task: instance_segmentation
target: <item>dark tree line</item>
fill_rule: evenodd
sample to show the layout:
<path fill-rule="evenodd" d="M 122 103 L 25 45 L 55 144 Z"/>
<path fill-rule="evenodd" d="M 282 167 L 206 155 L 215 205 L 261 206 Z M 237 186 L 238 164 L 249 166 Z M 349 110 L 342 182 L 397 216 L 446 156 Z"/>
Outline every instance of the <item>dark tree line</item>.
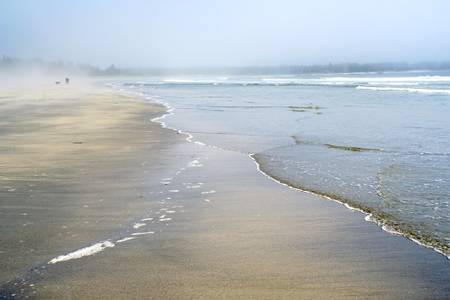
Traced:
<path fill-rule="evenodd" d="M 450 62 L 432 62 L 410 63 L 352 63 L 301 65 L 271 66 L 226 67 L 196 68 L 118 68 L 113 65 L 105 68 L 102 68 L 88 64 L 58 61 L 45 61 L 39 58 L 31 59 L 21 59 L 7 56 L 3 56 L 0 60 L 0 72 L 28 70 L 34 68 L 45 72 L 52 73 L 84 74 L 94 76 L 114 76 L 123 75 L 134 76 L 153 75 L 176 74 L 226 74 L 247 75 L 270 74 L 302 74 L 325 73 L 345 73 L 368 72 L 403 71 L 414 70 L 450 70 Z"/>

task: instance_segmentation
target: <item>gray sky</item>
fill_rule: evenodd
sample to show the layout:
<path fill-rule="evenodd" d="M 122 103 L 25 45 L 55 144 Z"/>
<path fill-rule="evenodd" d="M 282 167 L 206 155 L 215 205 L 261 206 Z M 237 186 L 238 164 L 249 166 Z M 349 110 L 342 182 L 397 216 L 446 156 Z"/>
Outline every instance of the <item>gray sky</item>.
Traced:
<path fill-rule="evenodd" d="M 120 66 L 143 67 L 230 66 L 257 65 L 305 64 L 337 62 L 435 61 L 450 60 L 450 1 L 442 0 L 371 0 L 316 0 L 312 1 L 288 0 L 257 1 L 213 0 L 107 1 L 79 0 L 75 1 L 25 0 L 3 0 L 0 4 L 0 54 L 30 58 L 37 57 L 85 62 L 105 66 L 113 63 Z"/>

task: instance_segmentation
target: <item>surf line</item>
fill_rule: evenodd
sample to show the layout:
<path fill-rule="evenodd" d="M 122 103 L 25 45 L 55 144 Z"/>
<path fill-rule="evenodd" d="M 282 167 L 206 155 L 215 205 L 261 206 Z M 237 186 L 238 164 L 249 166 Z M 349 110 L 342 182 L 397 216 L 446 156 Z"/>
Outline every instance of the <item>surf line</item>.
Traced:
<path fill-rule="evenodd" d="M 294 190 L 321 197 L 328 200 L 338 203 L 344 206 L 350 210 L 359 212 L 365 215 L 364 220 L 371 223 L 374 223 L 380 227 L 384 231 L 391 234 L 401 236 L 423 247 L 431 249 L 447 258 L 450 261 L 450 255 L 439 249 L 430 245 L 426 244 L 415 238 L 407 235 L 401 232 L 390 227 L 381 220 L 374 217 L 372 213 L 368 212 L 356 207 L 354 207 L 344 202 L 334 198 L 307 190 L 292 186 L 277 179 L 271 176 L 267 173 L 262 170 L 259 163 L 255 158 L 256 153 L 251 153 L 247 155 L 256 165 L 258 171 L 263 175 L 273 181 L 279 184 Z"/>
<path fill-rule="evenodd" d="M 364 220 L 368 222 L 374 223 L 380 227 L 384 231 L 394 235 L 398 235 L 408 239 L 419 245 L 433 250 L 450 260 L 450 255 L 439 249 L 423 242 L 400 231 L 391 228 L 381 220 L 374 217 L 372 213 L 368 212 L 356 207 L 354 207 L 344 202 L 325 195 L 306 190 L 292 186 L 280 181 L 261 170 L 260 165 L 254 157 L 256 153 L 245 153 L 256 165 L 257 171 L 273 181 L 294 190 L 318 196 L 323 198 L 340 204 L 352 211 L 357 211 L 365 215 Z M 156 99 L 144 93 L 133 93 L 145 99 L 162 105 L 167 108 L 167 113 L 153 119 L 150 121 L 159 123 L 164 128 L 171 129 L 178 133 L 187 135 L 186 141 L 190 142 L 194 142 L 194 138 L 192 134 L 175 128 L 170 127 L 162 120 L 168 116 L 174 115 L 174 108 L 167 103 Z M 211 148 L 226 151 L 238 152 L 232 150 L 226 149 L 212 145 L 207 144 L 205 145 Z M 127 92 L 133 94 L 132 90 Z M 202 146 L 205 144 L 201 142 Z"/>

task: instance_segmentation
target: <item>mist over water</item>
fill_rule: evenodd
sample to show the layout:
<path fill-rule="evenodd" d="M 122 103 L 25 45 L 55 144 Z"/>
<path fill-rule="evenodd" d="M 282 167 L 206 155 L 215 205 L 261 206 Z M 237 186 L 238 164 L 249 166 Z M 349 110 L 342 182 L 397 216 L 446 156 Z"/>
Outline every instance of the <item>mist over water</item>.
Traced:
<path fill-rule="evenodd" d="M 119 82 L 123 89 L 141 92 L 168 103 L 175 108 L 175 115 L 168 117 L 167 121 L 170 126 L 192 133 L 195 140 L 227 149 L 244 153 L 253 153 L 262 170 L 271 176 L 290 185 L 329 196 L 363 209 L 392 229 L 400 231 L 411 237 L 433 246 L 448 254 L 450 239 L 449 208 L 450 194 L 450 72 L 405 72 L 398 73 L 349 75 L 331 74 L 324 76 L 264 76 L 242 77 L 148 78 L 138 81 Z"/>

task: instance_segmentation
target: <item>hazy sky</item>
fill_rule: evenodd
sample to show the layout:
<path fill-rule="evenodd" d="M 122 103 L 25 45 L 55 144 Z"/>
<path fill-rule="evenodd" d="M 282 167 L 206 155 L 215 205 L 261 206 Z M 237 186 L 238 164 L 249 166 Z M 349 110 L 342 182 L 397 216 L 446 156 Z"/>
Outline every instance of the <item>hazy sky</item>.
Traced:
<path fill-rule="evenodd" d="M 221 1 L 207 0 L 114 1 L 88 0 L 65 1 L 35 0 L 1 0 L 0 5 L 0 54 L 23 57 L 37 57 L 87 62 L 104 66 L 113 63 L 120 66 L 147 67 L 268 65 L 325 63 L 332 62 L 433 61 L 450 60 L 450 1 L 444 0 L 344 0 L 328 1 L 324 0 L 304 1 L 298 0 L 246 1 L 225 0 Z"/>

